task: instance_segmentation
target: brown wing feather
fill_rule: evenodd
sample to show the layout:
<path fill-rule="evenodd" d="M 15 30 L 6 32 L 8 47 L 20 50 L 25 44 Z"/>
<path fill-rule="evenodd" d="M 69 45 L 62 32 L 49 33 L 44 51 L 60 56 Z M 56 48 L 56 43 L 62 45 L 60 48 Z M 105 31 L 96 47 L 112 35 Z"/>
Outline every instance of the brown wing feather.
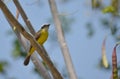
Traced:
<path fill-rule="evenodd" d="M 35 37 L 36 41 L 41 35 L 41 31 L 40 33 L 41 30 L 39 30 L 35 35 Z"/>
<path fill-rule="evenodd" d="M 39 31 L 35 34 L 35 39 L 38 40 L 41 34 L 39 29 Z M 29 52 L 32 47 L 32 45 L 30 45 L 30 47 Z"/>

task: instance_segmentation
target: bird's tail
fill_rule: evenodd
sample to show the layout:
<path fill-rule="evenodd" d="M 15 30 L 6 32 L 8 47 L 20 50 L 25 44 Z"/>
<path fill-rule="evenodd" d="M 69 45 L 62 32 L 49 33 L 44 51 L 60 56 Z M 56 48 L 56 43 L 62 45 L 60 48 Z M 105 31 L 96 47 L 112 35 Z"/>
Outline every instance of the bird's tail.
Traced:
<path fill-rule="evenodd" d="M 27 55 L 24 61 L 24 65 L 27 66 L 29 63 L 31 55 L 33 54 L 35 49 L 32 47 L 30 47 L 29 53 Z"/>
<path fill-rule="evenodd" d="M 31 55 L 28 55 L 25 59 L 24 64 L 26 67 L 29 63 Z"/>

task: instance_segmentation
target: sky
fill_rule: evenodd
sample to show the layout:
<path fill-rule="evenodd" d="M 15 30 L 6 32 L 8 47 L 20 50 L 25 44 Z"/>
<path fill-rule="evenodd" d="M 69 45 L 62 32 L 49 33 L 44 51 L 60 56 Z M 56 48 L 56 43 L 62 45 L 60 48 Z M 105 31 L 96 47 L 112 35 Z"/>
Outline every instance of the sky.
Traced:
<path fill-rule="evenodd" d="M 102 42 L 105 36 L 105 35 L 110 33 L 110 30 L 107 30 L 102 27 L 99 21 L 100 16 L 101 17 L 105 17 L 108 18 L 109 16 L 110 15 L 102 14 L 102 12 L 94 11 L 93 12 L 90 6 L 90 0 L 76 0 L 74 1 L 70 1 L 67 3 L 63 3 L 63 4 L 58 1 L 57 2 L 57 7 L 59 12 L 61 13 L 65 13 L 67 14 L 66 16 L 70 18 L 74 17 L 75 20 L 74 21 L 70 27 L 71 28 L 70 32 L 65 35 L 65 37 L 70 53 L 77 75 L 80 79 L 110 79 L 111 74 L 111 70 L 109 70 L 107 71 L 98 67 L 99 61 L 101 57 L 101 48 Z M 34 66 L 31 61 L 30 63 L 27 67 L 23 65 L 24 58 L 20 58 L 14 59 L 11 54 L 13 47 L 13 41 L 15 36 L 9 36 L 7 35 L 7 31 L 11 30 L 12 31 L 1 10 L 0 12 L 0 27 L 1 25 L 2 29 L 0 29 L 0 49 L 1 51 L 0 60 L 6 60 L 10 62 L 10 67 L 6 68 L 8 69 L 8 77 L 15 77 L 18 79 L 39 79 L 38 75 L 35 72 L 34 74 L 32 68 L 34 68 Z M 21 4 L 30 20 L 36 31 L 40 28 L 42 24 L 49 23 L 48 18 L 52 17 L 49 6 L 47 0 L 42 0 L 42 2 L 39 6 L 38 4 L 30 5 L 28 5 L 35 1 L 24 0 L 20 0 Z M 53 62 L 54 61 L 57 65 L 57 66 L 61 73 L 62 73 L 62 69 L 65 67 L 64 58 L 63 58 L 59 44 L 57 42 L 57 46 L 52 45 L 50 42 L 51 41 L 49 41 L 44 44 L 44 45 L 50 56 Z M 106 44 L 106 49 L 107 53 L 108 61 L 111 62 L 111 58 L 112 50 L 116 42 L 112 36 L 108 36 Z M 87 36 L 86 23 L 89 22 L 93 23 L 94 28 L 95 32 L 94 36 L 90 38 Z M 12 12 L 14 15 L 16 11 L 16 10 L 14 5 L 13 5 L 12 1 L 10 1 L 6 3 L 9 8 Z M 54 24 L 51 24 L 50 28 L 50 32 L 53 31 L 55 31 Z M 21 18 L 20 17 L 19 21 L 23 26 L 25 25 Z M 0 75 L 0 79 L 6 79 L 1 75 Z M 106 0 L 105 4 L 106 3 L 109 3 L 108 0 Z M 50 40 L 50 36 L 49 39 L 47 40 Z M 50 49 L 53 48 L 53 50 Z"/>

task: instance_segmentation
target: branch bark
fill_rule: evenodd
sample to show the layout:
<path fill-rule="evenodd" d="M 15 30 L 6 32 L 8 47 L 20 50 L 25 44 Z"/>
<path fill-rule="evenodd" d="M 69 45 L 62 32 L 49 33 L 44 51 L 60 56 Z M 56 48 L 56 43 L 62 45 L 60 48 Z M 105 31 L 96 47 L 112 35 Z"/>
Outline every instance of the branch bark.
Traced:
<path fill-rule="evenodd" d="M 48 66 L 53 75 L 55 79 L 63 79 L 61 75 L 58 71 L 54 66 L 50 59 L 45 55 L 46 54 L 42 52 L 43 50 L 41 49 L 43 49 L 36 41 L 29 33 L 25 31 L 25 30 L 22 26 L 15 18 L 11 13 L 3 2 L 4 1 L 0 0 L 0 7 L 2 10 L 4 14 L 12 26 L 16 27 L 17 30 L 25 37 L 27 38 L 25 39 L 28 39 L 32 45 L 38 52 L 43 60 Z"/>
<path fill-rule="evenodd" d="M 56 0 L 48 0 L 49 2 L 49 4 L 51 11 L 54 21 L 56 28 L 58 40 L 61 48 L 64 59 L 67 67 L 68 72 L 70 79 L 77 79 L 77 77 L 73 66 L 71 58 L 69 52 L 69 50 L 66 43 L 62 29 L 60 20 L 59 19 L 57 8 L 55 1 Z"/>

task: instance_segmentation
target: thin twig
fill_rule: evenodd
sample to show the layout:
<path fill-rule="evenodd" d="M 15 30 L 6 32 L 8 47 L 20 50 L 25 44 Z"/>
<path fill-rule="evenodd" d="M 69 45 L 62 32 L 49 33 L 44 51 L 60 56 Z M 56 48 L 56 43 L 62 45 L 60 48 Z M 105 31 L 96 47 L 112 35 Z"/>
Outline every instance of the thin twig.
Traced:
<path fill-rule="evenodd" d="M 22 34 L 23 34 L 24 38 L 25 36 L 27 40 L 28 39 L 34 48 L 40 53 L 41 57 L 43 60 L 48 66 L 53 75 L 54 75 L 55 79 L 63 79 L 61 75 L 55 67 L 49 58 L 41 51 L 42 49 L 42 47 L 37 43 L 39 42 L 35 42 L 37 41 L 27 32 L 25 30 L 22 26 L 15 18 L 8 9 L 6 5 L 4 4 L 2 0 L 0 0 L 0 7 L 2 10 L 4 14 L 7 18 L 9 21 L 10 23 L 11 21 L 12 26 L 16 27 L 17 30 Z"/>
<path fill-rule="evenodd" d="M 19 15 L 20 14 L 17 8 L 16 11 L 16 18 L 18 21 Z"/>
<path fill-rule="evenodd" d="M 30 21 L 26 15 L 20 4 L 18 0 L 13 0 L 13 1 L 21 15 L 27 26 L 30 31 L 34 36 L 35 34 L 35 30 L 34 30 L 32 25 Z"/>
<path fill-rule="evenodd" d="M 57 8 L 55 1 L 56 0 L 47 0 L 49 1 L 49 5 L 54 19 L 54 21 L 56 28 L 58 40 L 62 51 L 62 53 L 64 57 L 65 62 L 66 64 L 70 79 L 77 79 L 77 77 L 73 66 L 71 58 L 69 52 L 66 42 L 64 36 L 62 29 L 60 20 L 59 19 Z"/>

